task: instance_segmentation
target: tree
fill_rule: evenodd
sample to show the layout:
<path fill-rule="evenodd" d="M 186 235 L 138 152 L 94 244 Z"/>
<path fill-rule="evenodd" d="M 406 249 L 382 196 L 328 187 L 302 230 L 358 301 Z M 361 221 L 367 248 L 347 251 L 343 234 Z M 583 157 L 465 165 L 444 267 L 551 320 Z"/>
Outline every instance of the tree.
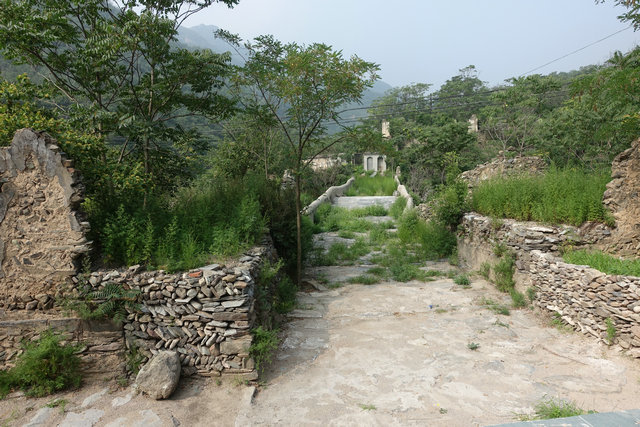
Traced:
<path fill-rule="evenodd" d="M 459 70 L 459 74 L 447 80 L 433 96 L 435 98 L 434 109 L 440 114 L 448 118 L 464 122 L 486 102 L 488 97 L 487 88 L 484 82 L 479 79 L 477 70 L 473 64 Z"/>
<path fill-rule="evenodd" d="M 208 50 L 187 50 L 176 45 L 178 29 L 189 16 L 218 1 L 232 7 L 238 0 L 0 0 L 0 49 L 4 55 L 17 61 L 46 69 L 44 78 L 72 103 L 67 113 L 89 117 L 95 134 L 111 136 L 118 145 L 118 162 L 130 161 L 140 163 L 146 180 L 145 195 L 156 185 L 172 186 L 173 174 L 184 169 L 184 154 L 197 149 L 198 136 L 194 131 L 177 125 L 176 119 L 196 114 L 218 117 L 230 114 L 232 104 L 220 91 L 228 74 L 230 58 L 228 54 L 215 54 Z M 173 163 L 174 169 L 168 175 L 165 170 Z"/>
<path fill-rule="evenodd" d="M 617 5 L 626 7 L 629 10 L 618 17 L 622 22 L 630 22 L 636 32 L 640 27 L 640 0 L 615 0 L 615 4 Z M 605 0 L 596 0 L 596 4 L 605 2 Z"/>
<path fill-rule="evenodd" d="M 261 36 L 243 45 L 248 53 L 245 64 L 237 69 L 232 79 L 234 86 L 255 88 L 260 97 L 247 100 L 246 108 L 267 125 L 275 125 L 282 131 L 287 149 L 285 158 L 295 180 L 296 227 L 297 231 L 297 280 L 300 285 L 302 268 L 301 179 L 303 171 L 308 167 L 312 160 L 340 141 L 344 136 L 325 138 L 327 125 L 331 122 L 339 123 L 338 113 L 341 106 L 347 103 L 360 101 L 364 90 L 372 86 L 377 77 L 378 66 L 354 56 L 347 60 L 343 58 L 342 53 L 325 44 L 315 43 L 307 46 L 294 43 L 285 44 L 269 36 Z M 218 34 L 239 50 L 242 41 L 236 36 L 223 31 Z"/>

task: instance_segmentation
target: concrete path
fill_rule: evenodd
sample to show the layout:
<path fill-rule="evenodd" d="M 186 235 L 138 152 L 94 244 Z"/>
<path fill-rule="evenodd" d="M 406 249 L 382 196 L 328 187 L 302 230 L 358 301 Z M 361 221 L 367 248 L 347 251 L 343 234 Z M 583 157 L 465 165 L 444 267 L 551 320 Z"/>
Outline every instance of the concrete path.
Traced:
<path fill-rule="evenodd" d="M 334 200 L 333 205 L 349 209 L 360 208 L 366 207 L 374 205 L 379 205 L 384 206 L 387 210 L 395 201 L 397 196 L 354 196 L 350 197 L 346 196 L 338 197 Z"/>

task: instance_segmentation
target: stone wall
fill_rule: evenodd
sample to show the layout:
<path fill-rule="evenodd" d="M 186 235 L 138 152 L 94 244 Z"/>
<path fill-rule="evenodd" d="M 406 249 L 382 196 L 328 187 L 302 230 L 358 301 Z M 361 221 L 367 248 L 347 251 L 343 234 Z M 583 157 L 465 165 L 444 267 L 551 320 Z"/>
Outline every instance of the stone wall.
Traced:
<path fill-rule="evenodd" d="M 52 318 L 44 317 L 19 320 L 0 320 L 0 369 L 5 369 L 14 365 L 16 358 L 22 351 L 22 342 L 37 339 L 44 330 L 51 329 L 61 334 L 68 342 L 82 343 L 83 347 L 79 354 L 83 362 L 82 369 L 85 376 L 95 375 L 112 374 L 114 378 L 123 375 L 125 371 L 124 354 L 125 348 L 122 325 L 108 321 L 87 321 L 75 318 Z"/>
<path fill-rule="evenodd" d="M 17 309 L 51 308 L 58 286 L 76 273 L 76 259 L 90 249 L 84 234 L 89 227 L 77 209 L 81 203 L 83 189 L 72 163 L 59 149 L 55 141 L 45 134 L 26 129 L 17 131 L 10 147 L 0 149 L 0 308 Z"/>
<path fill-rule="evenodd" d="M 543 310 L 558 313 L 569 325 L 582 332 L 606 341 L 606 320 L 611 319 L 617 331 L 616 343 L 635 357 L 640 357 L 640 278 L 607 275 L 591 268 L 564 263 L 558 254 L 562 246 L 576 248 L 593 245 L 607 239 L 611 232 L 604 224 L 588 223 L 579 228 L 566 225 L 552 226 L 531 222 L 520 222 L 512 220 L 495 220 L 471 212 L 463 217 L 458 242 L 458 253 L 462 266 L 469 270 L 478 271 L 482 269 L 484 262 L 494 266 L 498 259 L 494 253 L 497 244 L 503 244 L 513 252 L 516 258 L 514 277 L 517 289 L 523 292 L 531 286 L 537 291 L 534 304 Z"/>
<path fill-rule="evenodd" d="M 607 184 L 607 188 L 602 201 L 615 218 L 616 227 L 611 236 L 603 245 L 603 250 L 623 256 L 640 257 L 640 139 L 633 142 L 631 147 L 617 156 L 612 164 L 612 180 Z"/>
<path fill-rule="evenodd" d="M 352 176 L 345 184 L 338 186 L 333 186 L 328 189 L 320 196 L 313 202 L 303 209 L 303 214 L 306 215 L 313 221 L 315 212 L 320 205 L 324 203 L 332 203 L 336 197 L 342 196 L 351 186 L 356 179 Z"/>
<path fill-rule="evenodd" d="M 258 378 L 253 362 L 249 355 L 249 348 L 252 342 L 250 331 L 254 326 L 258 315 L 256 303 L 259 273 L 264 261 L 275 261 L 276 254 L 270 239 L 265 239 L 262 245 L 254 248 L 237 260 L 226 265 L 213 264 L 186 272 L 169 274 L 163 271 L 139 272 L 136 266 L 123 271 L 94 272 L 88 280 L 96 290 L 111 282 L 120 284 L 126 288 L 140 290 L 140 305 L 137 310 L 130 312 L 125 321 L 124 328 L 127 347 L 136 346 L 147 357 L 161 350 L 174 350 L 178 352 L 185 374 L 198 374 L 206 376 L 225 374 L 239 375 L 252 379 Z M 267 293 L 268 289 L 260 289 Z"/>
<path fill-rule="evenodd" d="M 482 164 L 471 170 L 463 172 L 459 177 L 468 184 L 470 189 L 475 188 L 484 180 L 500 177 L 516 176 L 523 173 L 532 174 L 536 174 L 544 172 L 547 167 L 544 160 L 536 156 L 520 156 L 512 158 L 507 158 L 501 156 L 487 163 Z"/>

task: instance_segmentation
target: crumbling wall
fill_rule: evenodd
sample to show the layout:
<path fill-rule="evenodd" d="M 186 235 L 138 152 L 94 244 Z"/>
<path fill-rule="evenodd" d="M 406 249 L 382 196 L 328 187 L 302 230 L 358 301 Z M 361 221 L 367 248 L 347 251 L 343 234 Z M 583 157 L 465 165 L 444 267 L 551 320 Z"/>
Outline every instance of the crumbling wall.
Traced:
<path fill-rule="evenodd" d="M 615 219 L 616 228 L 612 232 L 612 236 L 603 243 L 602 249 L 610 253 L 627 257 L 640 257 L 640 139 L 632 143 L 631 147 L 617 156 L 612 163 L 612 179 L 607 185 L 603 198 L 603 202 L 613 215 Z"/>
<path fill-rule="evenodd" d="M 512 158 L 507 158 L 500 156 L 487 163 L 482 164 L 471 170 L 463 172 L 459 177 L 467 183 L 470 189 L 477 187 L 482 181 L 499 177 L 503 177 L 516 176 L 522 174 L 539 174 L 544 172 L 547 168 L 545 161 L 539 157 L 535 156 L 520 156 Z"/>
<path fill-rule="evenodd" d="M 558 314 L 566 322 L 578 331 L 595 337 L 608 343 L 607 322 L 611 322 L 616 331 L 615 343 L 634 357 L 640 357 L 640 278 L 605 274 L 589 267 L 567 264 L 558 256 L 562 247 L 580 248 L 596 244 L 609 236 L 611 230 L 603 224 L 589 223 L 579 228 L 567 225 L 552 226 L 533 222 L 520 222 L 513 220 L 496 220 L 473 213 L 463 216 L 458 242 L 458 256 L 465 269 L 480 271 L 484 262 L 494 266 L 498 260 L 494 254 L 496 244 L 502 244 L 509 248 L 516 257 L 514 277 L 516 288 L 522 292 L 531 286 L 537 291 L 534 304 L 543 310 Z"/>
<path fill-rule="evenodd" d="M 88 229 L 88 223 L 84 222 L 78 208 L 82 200 L 83 188 L 71 161 L 62 153 L 54 140 L 44 133 L 37 133 L 27 128 L 17 131 L 10 147 L 0 149 L 0 307 L 11 309 L 23 309 L 50 308 L 53 304 L 53 297 L 59 290 L 59 285 L 76 273 L 76 259 L 90 249 L 84 234 Z"/>

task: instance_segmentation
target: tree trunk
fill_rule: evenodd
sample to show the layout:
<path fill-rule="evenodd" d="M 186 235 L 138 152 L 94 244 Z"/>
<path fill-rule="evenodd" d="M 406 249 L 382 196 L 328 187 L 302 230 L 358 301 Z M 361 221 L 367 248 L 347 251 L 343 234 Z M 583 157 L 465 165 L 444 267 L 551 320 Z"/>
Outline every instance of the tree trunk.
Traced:
<path fill-rule="evenodd" d="M 301 287 L 302 267 L 302 245 L 301 238 L 302 240 L 301 231 L 301 210 L 300 175 L 299 170 L 295 175 L 295 187 L 296 209 L 297 245 L 297 285 L 299 289 Z"/>

